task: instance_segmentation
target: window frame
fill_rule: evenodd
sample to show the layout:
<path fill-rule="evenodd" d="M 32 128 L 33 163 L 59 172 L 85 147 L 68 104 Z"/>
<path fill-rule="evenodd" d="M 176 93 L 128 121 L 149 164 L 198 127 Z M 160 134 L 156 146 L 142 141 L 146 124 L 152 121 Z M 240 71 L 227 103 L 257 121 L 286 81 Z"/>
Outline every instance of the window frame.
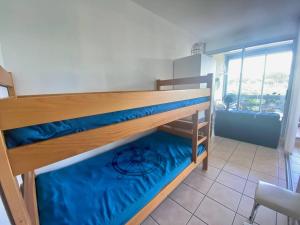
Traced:
<path fill-rule="evenodd" d="M 228 69 L 229 61 L 233 59 L 241 59 L 240 73 L 240 77 L 238 90 L 237 101 L 237 106 L 235 110 L 239 111 L 240 109 L 240 99 L 242 82 L 243 74 L 243 66 L 245 57 L 257 56 L 264 55 L 265 59 L 264 64 L 264 73 L 262 79 L 262 84 L 260 98 L 259 110 L 253 112 L 261 112 L 262 108 L 262 102 L 263 94 L 266 69 L 266 58 L 268 54 L 284 52 L 289 51 L 292 53 L 292 57 L 291 68 L 289 78 L 289 82 L 288 90 L 290 86 L 290 81 L 292 78 L 294 59 L 294 49 L 295 41 L 291 39 L 292 40 L 282 41 L 287 43 L 282 43 L 282 45 L 272 46 L 268 46 L 256 49 L 254 48 L 261 46 L 259 45 L 249 47 L 245 47 L 236 49 L 233 53 L 225 53 L 225 70 L 223 88 L 223 100 L 227 93 L 228 73 Z M 278 42 L 272 42 L 274 43 L 269 43 L 271 44 L 275 44 Z M 287 99 L 286 98 L 285 104 L 287 103 Z M 284 108 L 283 112 L 284 114 L 285 110 Z"/>

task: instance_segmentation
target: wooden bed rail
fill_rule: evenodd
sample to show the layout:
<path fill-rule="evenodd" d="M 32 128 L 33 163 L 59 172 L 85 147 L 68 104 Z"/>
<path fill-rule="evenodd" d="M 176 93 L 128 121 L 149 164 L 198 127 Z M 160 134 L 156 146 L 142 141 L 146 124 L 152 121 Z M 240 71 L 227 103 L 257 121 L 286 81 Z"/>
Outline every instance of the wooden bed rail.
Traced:
<path fill-rule="evenodd" d="M 76 118 L 117 111 L 148 106 L 172 102 L 196 98 L 210 95 L 210 89 L 193 89 L 191 90 L 162 91 L 126 92 L 97 93 L 77 95 L 79 94 L 69 95 L 70 94 L 62 95 L 46 96 L 19 98 L 9 98 L 0 100 L 0 130 L 5 130 L 33 125 L 46 123 L 68 119 Z"/>
<path fill-rule="evenodd" d="M 175 120 L 194 114 L 197 110 L 202 111 L 209 108 L 209 102 L 199 104 L 153 115 L 140 118 L 124 122 L 111 125 L 90 130 L 61 137 L 40 142 L 11 149 L 8 151 L 8 155 L 13 173 L 15 176 L 50 164 L 67 158 L 96 148 L 121 139 L 126 138 L 144 131 L 149 130 Z"/>
<path fill-rule="evenodd" d="M 3 86 L 7 88 L 8 92 L 10 97 L 15 96 L 14 82 L 13 81 L 12 75 L 11 73 L 6 71 L 5 69 L 0 66 L 0 86 Z"/>
<path fill-rule="evenodd" d="M 199 84 L 203 83 L 212 84 L 212 80 L 213 74 L 208 74 L 204 76 L 198 76 L 181 78 L 164 80 L 157 80 L 156 87 L 157 85 L 157 90 L 160 90 L 162 86 L 169 86 L 178 85 L 195 84 Z"/>

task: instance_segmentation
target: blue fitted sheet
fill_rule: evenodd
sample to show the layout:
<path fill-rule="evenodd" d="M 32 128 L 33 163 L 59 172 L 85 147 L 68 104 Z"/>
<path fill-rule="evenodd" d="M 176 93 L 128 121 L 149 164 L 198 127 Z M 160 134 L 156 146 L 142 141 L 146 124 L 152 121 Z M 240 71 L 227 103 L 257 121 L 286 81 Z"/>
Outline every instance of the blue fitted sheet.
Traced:
<path fill-rule="evenodd" d="M 156 105 L 120 111 L 90 116 L 73 119 L 66 120 L 44 124 L 9 130 L 4 132 L 6 143 L 8 148 L 12 148 L 45 140 L 83 131 L 92 129 L 121 122 L 155 114 L 197 104 L 203 103 L 208 101 L 208 97 L 201 97 L 192 99 Z"/>
<path fill-rule="evenodd" d="M 191 140 L 159 131 L 139 139 L 131 143 L 78 163 L 58 170 L 42 174 L 37 176 L 36 181 L 39 215 L 41 225 L 115 225 L 124 224 L 149 202 L 160 190 L 172 180 L 191 163 Z M 199 145 L 198 154 L 202 153 L 204 149 L 203 145 Z"/>

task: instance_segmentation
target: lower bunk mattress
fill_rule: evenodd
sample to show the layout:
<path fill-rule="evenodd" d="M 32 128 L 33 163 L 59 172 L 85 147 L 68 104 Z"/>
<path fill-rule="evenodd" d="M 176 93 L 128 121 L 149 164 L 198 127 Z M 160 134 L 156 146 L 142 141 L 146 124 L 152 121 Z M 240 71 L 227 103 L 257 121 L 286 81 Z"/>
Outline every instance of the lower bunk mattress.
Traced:
<path fill-rule="evenodd" d="M 158 131 L 130 143 L 99 155 L 61 169 L 41 174 L 36 177 L 36 185 L 40 225 L 112 225 L 125 224 L 131 218 L 158 194 L 160 190 L 170 182 L 192 162 L 191 140 L 186 138 L 176 136 L 160 131 Z M 200 145 L 198 149 L 198 156 L 205 151 L 204 146 Z"/>

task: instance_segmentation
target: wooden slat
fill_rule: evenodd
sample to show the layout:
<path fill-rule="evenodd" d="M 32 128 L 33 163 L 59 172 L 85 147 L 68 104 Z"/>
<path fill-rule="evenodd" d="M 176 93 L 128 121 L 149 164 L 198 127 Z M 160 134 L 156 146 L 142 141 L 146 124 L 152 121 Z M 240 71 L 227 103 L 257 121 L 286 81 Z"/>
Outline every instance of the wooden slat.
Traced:
<path fill-rule="evenodd" d="M 142 107 L 196 98 L 210 95 L 210 89 L 192 89 L 190 90 L 152 91 L 138 92 L 122 92 L 102 93 L 63 95 L 45 96 L 22 98 L 23 97 L 11 98 L 0 100 L 0 129 L 4 130 L 57 121 L 68 119 L 105 113 L 129 109 Z"/>
<path fill-rule="evenodd" d="M 204 121 L 206 122 L 199 122 L 198 125 L 198 129 L 201 129 L 207 126 L 208 124 L 208 122 Z"/>
<path fill-rule="evenodd" d="M 9 158 L 14 175 L 22 174 L 35 169 L 58 161 L 96 148 L 109 143 L 146 131 L 170 122 L 193 114 L 197 110 L 202 111 L 209 107 L 209 102 L 182 108 L 145 117 L 116 124 L 95 129 L 74 134 L 41 142 L 33 144 L 12 149 L 8 151 Z"/>
<path fill-rule="evenodd" d="M 167 125 L 178 128 L 190 130 L 193 128 L 193 125 L 191 121 L 181 120 L 177 120 L 175 121 L 174 121 L 170 123 L 166 124 Z M 198 125 L 198 129 L 202 129 L 203 127 L 207 126 L 208 122 L 199 122 Z"/>
<path fill-rule="evenodd" d="M 11 74 L 4 69 L 4 68 L 0 66 L 0 85 L 6 87 L 13 87 L 13 80 Z"/>
<path fill-rule="evenodd" d="M 193 126 L 192 123 L 193 122 L 183 120 L 178 120 L 174 121 L 170 123 L 167 124 L 167 125 L 178 128 L 184 129 L 191 130 Z"/>
<path fill-rule="evenodd" d="M 127 225 L 132 225 L 141 224 L 153 211 L 163 200 L 167 198 L 167 197 L 185 178 L 196 168 L 197 168 L 200 163 L 206 158 L 207 154 L 207 152 L 206 151 L 197 157 L 197 163 L 192 163 L 185 169 L 172 181 L 161 190 L 150 202 L 133 217 L 127 222 Z"/>
<path fill-rule="evenodd" d="M 39 225 L 39 220 L 37 202 L 36 193 L 35 174 L 33 171 L 31 171 L 23 175 L 23 194 L 25 203 L 27 207 L 28 212 L 32 222 L 32 225 Z"/>
<path fill-rule="evenodd" d="M 0 180 L 1 188 L 4 194 L 5 201 L 9 210 L 8 214 L 11 215 L 14 224 L 19 225 L 31 225 L 31 221 L 28 213 L 23 199 L 16 179 L 13 175 L 8 159 L 6 152 L 7 151 L 2 133 L 0 131 Z"/>
<path fill-rule="evenodd" d="M 199 145 L 203 143 L 203 142 L 207 140 L 207 136 L 200 136 L 199 134 L 198 139 L 197 145 L 198 144 Z"/>
<path fill-rule="evenodd" d="M 190 77 L 174 79 L 164 80 L 157 80 L 157 89 L 159 90 L 161 86 L 179 85 L 190 84 L 207 83 L 211 81 L 212 74 L 207 74 L 209 75 L 203 76 Z"/>
<path fill-rule="evenodd" d="M 189 130 L 180 129 L 168 126 L 163 125 L 158 128 L 159 130 L 164 131 L 170 133 L 174 135 L 176 135 L 187 138 L 191 138 L 192 136 L 192 132 L 193 131 Z"/>

